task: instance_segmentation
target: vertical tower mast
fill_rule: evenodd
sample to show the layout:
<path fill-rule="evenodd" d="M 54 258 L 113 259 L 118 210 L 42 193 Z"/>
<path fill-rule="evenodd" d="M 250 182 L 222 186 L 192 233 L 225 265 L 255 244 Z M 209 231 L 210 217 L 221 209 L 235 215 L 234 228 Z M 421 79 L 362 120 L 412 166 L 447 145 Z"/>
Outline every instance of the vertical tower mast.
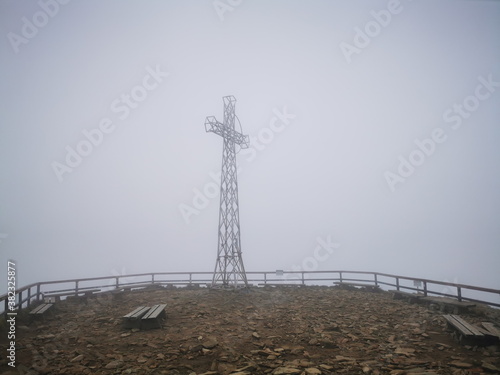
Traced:
<path fill-rule="evenodd" d="M 212 132 L 223 137 L 222 168 L 220 191 L 219 225 L 218 232 L 218 253 L 212 283 L 213 288 L 246 287 L 248 285 L 243 262 L 241 249 L 238 192 L 236 153 L 236 144 L 245 149 L 249 147 L 249 137 L 235 130 L 235 106 L 236 100 L 234 96 L 227 96 L 222 98 L 224 103 L 224 123 L 218 122 L 214 116 L 207 117 L 205 123 L 206 132 Z"/>

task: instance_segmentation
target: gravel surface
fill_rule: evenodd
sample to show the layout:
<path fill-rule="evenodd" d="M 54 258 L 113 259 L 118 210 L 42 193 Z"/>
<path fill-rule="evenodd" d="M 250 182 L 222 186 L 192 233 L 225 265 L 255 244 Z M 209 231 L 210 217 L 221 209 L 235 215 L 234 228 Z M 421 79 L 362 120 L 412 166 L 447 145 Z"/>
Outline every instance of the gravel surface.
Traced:
<path fill-rule="evenodd" d="M 440 312 L 427 307 L 393 299 L 391 293 L 344 289 L 337 287 L 301 287 L 253 288 L 249 290 L 221 291 L 202 288 L 163 288 L 159 287 L 116 294 L 105 293 L 89 298 L 70 298 L 56 304 L 43 320 L 22 320 L 17 323 L 17 369 L 12 370 L 4 356 L 0 360 L 0 374 L 214 374 L 393 374 L 463 374 L 500 373 L 500 349 L 499 345 L 481 346 L 465 346 L 455 340 Z M 166 317 L 160 329 L 147 330 L 125 329 L 122 316 L 139 306 L 152 306 L 158 304 L 167 304 Z M 500 327 L 500 311 L 480 306 L 462 317 L 471 323 L 491 322 Z M 0 339 L 2 353 L 6 352 L 6 333 Z"/>

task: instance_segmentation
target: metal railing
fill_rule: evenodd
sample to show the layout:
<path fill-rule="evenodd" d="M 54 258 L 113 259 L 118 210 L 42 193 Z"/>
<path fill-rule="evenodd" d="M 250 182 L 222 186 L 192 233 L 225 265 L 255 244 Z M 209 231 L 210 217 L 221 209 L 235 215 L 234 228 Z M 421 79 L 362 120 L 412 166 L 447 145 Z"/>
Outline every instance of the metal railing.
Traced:
<path fill-rule="evenodd" d="M 500 289 L 495 289 L 448 282 L 381 273 L 361 271 L 260 271 L 246 273 L 249 284 L 260 286 L 293 285 L 326 285 L 355 283 L 370 286 L 377 286 L 383 289 L 394 288 L 399 291 L 407 291 L 420 293 L 425 296 L 431 295 L 454 298 L 460 301 L 466 301 L 480 303 L 500 308 Z M 115 291 L 145 287 L 151 285 L 163 285 L 206 286 L 210 285 L 212 278 L 212 272 L 158 272 L 149 273 L 64 280 L 41 282 L 28 285 L 6 294 L 0 296 L 0 306 L 4 305 L 4 313 L 14 310 L 21 310 L 27 308 L 49 296 L 79 296 L 88 293 L 110 291 Z"/>

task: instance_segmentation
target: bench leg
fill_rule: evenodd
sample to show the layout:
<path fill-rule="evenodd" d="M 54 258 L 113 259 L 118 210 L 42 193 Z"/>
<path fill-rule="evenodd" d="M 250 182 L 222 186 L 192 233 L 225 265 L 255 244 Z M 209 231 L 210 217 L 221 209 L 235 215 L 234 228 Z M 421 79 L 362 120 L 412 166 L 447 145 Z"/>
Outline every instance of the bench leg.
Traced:
<path fill-rule="evenodd" d="M 158 318 L 152 319 L 147 319 L 142 321 L 141 324 L 141 330 L 146 330 L 162 328 L 161 319 L 159 316 Z"/>
<path fill-rule="evenodd" d="M 140 329 L 141 327 L 141 319 L 126 319 L 124 322 L 124 328 L 127 329 Z"/>

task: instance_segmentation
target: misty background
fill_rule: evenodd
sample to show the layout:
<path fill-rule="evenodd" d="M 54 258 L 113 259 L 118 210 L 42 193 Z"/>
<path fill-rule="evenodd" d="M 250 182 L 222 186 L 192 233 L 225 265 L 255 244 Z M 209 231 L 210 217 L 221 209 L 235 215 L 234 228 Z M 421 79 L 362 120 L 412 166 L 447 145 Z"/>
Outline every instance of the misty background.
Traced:
<path fill-rule="evenodd" d="M 236 111 L 244 133 L 251 136 L 251 149 L 239 152 L 239 190 L 242 251 L 246 271 L 306 269 L 376 271 L 500 289 L 500 129 L 500 1 L 294 1 L 286 0 L 57 1 L 0 1 L 0 80 L 0 263 L 3 276 L 9 258 L 17 261 L 18 287 L 39 281 L 148 272 L 185 271 L 213 271 L 216 261 L 219 196 L 214 194 L 221 166 L 222 138 L 204 130 L 207 115 L 223 121 L 223 95 L 236 96 Z M 305 261 L 314 256 L 319 238 L 338 245 L 315 265 Z M 416 144 L 434 136 L 441 142 L 427 142 L 427 155 Z M 0 282 L 0 294 L 6 291 L 6 282 Z M 408 167 L 410 155 L 418 166 Z"/>

